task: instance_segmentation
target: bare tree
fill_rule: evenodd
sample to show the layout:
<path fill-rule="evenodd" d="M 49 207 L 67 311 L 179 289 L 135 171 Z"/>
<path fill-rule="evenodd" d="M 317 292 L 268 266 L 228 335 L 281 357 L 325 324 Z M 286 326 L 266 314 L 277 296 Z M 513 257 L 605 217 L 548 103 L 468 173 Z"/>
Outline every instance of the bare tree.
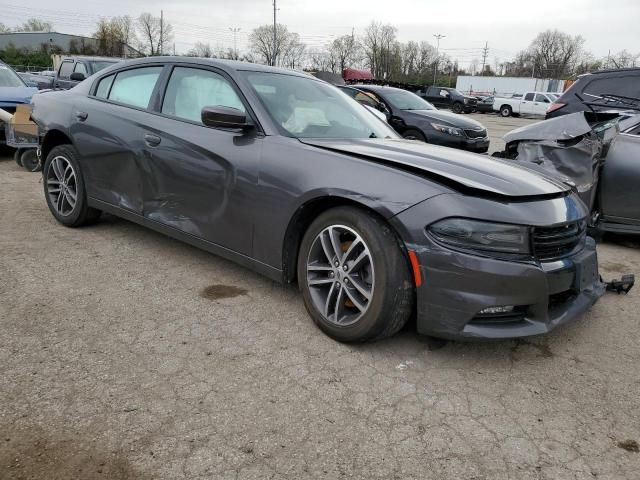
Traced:
<path fill-rule="evenodd" d="M 140 46 L 145 52 L 152 56 L 162 54 L 173 37 L 173 26 L 167 22 L 162 22 L 161 17 L 156 17 L 146 11 L 138 17 L 136 24 L 138 32 L 140 36 Z"/>
<path fill-rule="evenodd" d="M 0 21 L 0 33 L 7 33 L 11 32 L 11 29 L 2 23 Z"/>
<path fill-rule="evenodd" d="M 99 20 L 96 26 L 96 30 L 93 36 L 98 40 L 98 52 L 100 55 L 113 56 L 127 56 L 128 49 L 135 39 L 135 34 L 133 28 L 133 20 L 127 15 L 122 17 L 114 17 L 109 20 L 104 18 Z"/>
<path fill-rule="evenodd" d="M 397 28 L 389 24 L 383 24 L 373 21 L 366 29 L 362 41 L 363 51 L 369 67 L 374 75 L 379 78 L 383 78 L 388 77 L 391 64 L 391 48 L 395 44 Z"/>
<path fill-rule="evenodd" d="M 273 37 L 274 29 L 273 25 L 263 25 L 253 30 L 249 37 L 249 42 L 250 50 L 258 56 L 263 63 L 271 65 L 275 62 L 279 65 L 283 65 L 292 68 L 299 66 L 302 57 L 306 48 L 300 40 L 299 35 L 294 33 L 289 32 L 285 25 L 278 24 L 276 28 L 276 41 L 274 47 Z"/>
<path fill-rule="evenodd" d="M 562 78 L 571 75 L 574 67 L 578 63 L 584 43 L 584 39 L 580 36 L 571 36 L 558 30 L 547 30 L 537 35 L 529 47 L 528 52 L 532 60 L 536 71 L 538 75 L 550 78 Z"/>
<path fill-rule="evenodd" d="M 339 72 L 342 72 L 356 60 L 359 52 L 359 44 L 353 35 L 343 35 L 333 40 L 328 48 L 329 52 L 334 58 L 334 62 L 339 70 Z"/>
<path fill-rule="evenodd" d="M 21 32 L 51 32 L 53 29 L 53 23 L 36 18 L 30 18 L 15 30 Z"/>
<path fill-rule="evenodd" d="M 306 51 L 306 45 L 300 41 L 300 36 L 296 33 L 291 33 L 284 44 L 282 54 L 281 65 L 291 69 L 300 68 Z"/>
<path fill-rule="evenodd" d="M 640 53 L 632 54 L 625 49 L 608 57 L 609 63 L 611 63 L 611 66 L 615 68 L 622 68 L 635 67 L 637 64 L 640 57 Z"/>
<path fill-rule="evenodd" d="M 200 57 L 209 58 L 213 57 L 213 50 L 210 44 L 211 43 L 195 42 L 194 47 L 187 52 L 187 56 L 196 57 Z"/>

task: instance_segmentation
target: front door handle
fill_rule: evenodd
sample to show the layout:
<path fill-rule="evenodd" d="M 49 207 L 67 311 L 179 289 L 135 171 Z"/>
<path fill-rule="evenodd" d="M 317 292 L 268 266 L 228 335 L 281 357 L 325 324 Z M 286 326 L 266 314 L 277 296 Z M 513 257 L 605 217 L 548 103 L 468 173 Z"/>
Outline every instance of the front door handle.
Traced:
<path fill-rule="evenodd" d="M 88 118 L 88 114 L 87 112 L 83 112 L 79 111 L 74 113 L 75 116 L 78 120 L 83 122 L 84 121 Z"/>
<path fill-rule="evenodd" d="M 161 143 L 161 139 L 159 136 L 151 134 L 145 134 L 144 136 L 144 140 L 146 144 L 150 147 L 154 147 L 159 145 Z"/>

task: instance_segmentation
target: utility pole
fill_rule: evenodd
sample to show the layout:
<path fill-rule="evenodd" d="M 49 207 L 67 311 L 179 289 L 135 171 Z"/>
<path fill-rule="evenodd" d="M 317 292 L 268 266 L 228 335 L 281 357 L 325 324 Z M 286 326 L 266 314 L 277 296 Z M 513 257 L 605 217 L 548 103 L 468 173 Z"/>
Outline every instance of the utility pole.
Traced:
<path fill-rule="evenodd" d="M 272 62 L 272 66 L 276 66 L 276 58 L 277 38 L 277 26 L 276 15 L 277 9 L 276 4 L 276 0 L 273 0 L 273 43 Z"/>
<path fill-rule="evenodd" d="M 437 34 L 432 35 L 436 38 L 437 44 L 436 59 L 434 67 L 434 74 L 433 83 L 435 86 L 436 82 L 436 78 L 439 60 L 439 47 L 440 39 L 445 38 L 445 35 Z"/>
<path fill-rule="evenodd" d="M 163 53 L 163 10 L 161 10 L 160 23 L 160 30 L 159 49 L 159 54 L 162 55 Z"/>
<path fill-rule="evenodd" d="M 483 76 L 485 71 L 486 60 L 488 56 L 489 50 L 488 45 L 488 41 L 486 41 L 485 46 L 483 49 L 482 60 L 482 65 L 481 76 Z"/>
<path fill-rule="evenodd" d="M 233 33 L 234 45 L 234 60 L 238 60 L 237 41 L 237 33 L 242 29 L 238 27 L 230 27 L 229 30 Z"/>

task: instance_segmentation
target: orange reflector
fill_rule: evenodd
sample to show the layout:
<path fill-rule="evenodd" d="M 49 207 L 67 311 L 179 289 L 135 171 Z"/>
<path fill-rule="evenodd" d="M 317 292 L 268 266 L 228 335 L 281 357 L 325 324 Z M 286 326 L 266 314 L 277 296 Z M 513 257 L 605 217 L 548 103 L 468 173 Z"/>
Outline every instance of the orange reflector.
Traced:
<path fill-rule="evenodd" d="M 412 250 L 408 250 L 408 254 L 413 271 L 415 286 L 417 287 L 421 286 L 422 282 L 421 272 L 420 267 L 416 253 Z"/>

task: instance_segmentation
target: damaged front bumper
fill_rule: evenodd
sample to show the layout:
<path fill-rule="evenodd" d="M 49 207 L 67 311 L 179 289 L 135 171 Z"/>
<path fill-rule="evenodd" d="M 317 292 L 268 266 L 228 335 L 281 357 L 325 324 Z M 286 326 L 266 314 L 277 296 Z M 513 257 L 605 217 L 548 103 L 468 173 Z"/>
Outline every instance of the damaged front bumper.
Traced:
<path fill-rule="evenodd" d="M 605 285 L 599 280 L 595 242 L 588 238 L 583 249 L 574 255 L 549 263 L 520 263 L 481 257 L 449 250 L 434 244 L 427 249 L 416 246 L 423 282 L 418 292 L 417 315 L 418 333 L 451 339 L 498 339 L 522 337 L 543 334 L 578 317 L 589 309 L 605 291 Z"/>

